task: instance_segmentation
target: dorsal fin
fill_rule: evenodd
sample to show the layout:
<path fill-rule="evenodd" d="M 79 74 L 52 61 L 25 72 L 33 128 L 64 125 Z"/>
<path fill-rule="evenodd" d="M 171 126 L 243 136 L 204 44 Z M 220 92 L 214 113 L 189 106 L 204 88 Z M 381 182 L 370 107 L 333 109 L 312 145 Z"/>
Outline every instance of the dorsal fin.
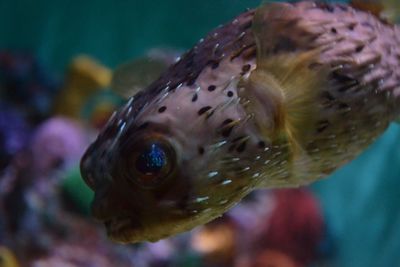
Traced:
<path fill-rule="evenodd" d="M 111 88 L 120 95 L 127 98 L 137 93 L 148 86 L 152 82 L 165 70 L 168 68 L 168 64 L 160 59 L 156 59 L 149 57 L 144 57 L 123 64 L 117 67 L 113 74 L 111 82 Z"/>

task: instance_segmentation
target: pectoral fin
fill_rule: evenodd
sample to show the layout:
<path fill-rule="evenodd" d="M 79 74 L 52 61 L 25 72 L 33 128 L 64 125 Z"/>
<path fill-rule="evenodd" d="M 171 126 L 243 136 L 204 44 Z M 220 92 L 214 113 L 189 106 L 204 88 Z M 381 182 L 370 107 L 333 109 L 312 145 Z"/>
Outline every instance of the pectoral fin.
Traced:
<path fill-rule="evenodd" d="M 247 80 L 243 81 L 240 85 L 239 95 L 245 105 L 247 112 L 253 116 L 255 123 L 263 137 L 274 142 L 287 142 L 291 144 L 293 151 L 299 152 L 313 130 L 316 122 L 316 116 L 319 112 L 318 97 L 322 89 L 326 84 L 326 75 L 324 71 L 311 69 L 312 64 L 317 56 L 316 51 L 309 52 L 271 56 L 257 61 L 257 69 L 253 71 Z"/>
<path fill-rule="evenodd" d="M 315 176 L 318 171 L 313 164 L 312 159 L 305 148 L 314 135 L 319 115 L 321 111 L 319 100 L 320 92 L 328 86 L 327 72 L 322 68 L 316 69 L 311 68 L 319 53 L 311 52 L 288 54 L 277 56 L 271 56 L 258 63 L 256 69 L 250 74 L 249 78 L 240 84 L 239 95 L 246 111 L 253 117 L 253 121 L 263 139 L 275 145 L 283 147 L 283 153 L 287 154 L 288 165 L 287 170 L 289 174 L 288 179 L 280 181 L 281 186 L 290 187 L 297 185 L 302 185 L 310 181 L 309 176 Z M 259 187 L 271 186 L 268 179 Z"/>
<path fill-rule="evenodd" d="M 321 51 L 317 49 L 308 51 L 286 50 L 281 50 L 277 53 L 273 48 L 270 37 L 276 36 L 273 31 L 282 27 L 288 27 L 286 18 L 291 18 L 292 7 L 281 4 L 271 4 L 272 10 L 262 6 L 255 14 L 253 32 L 255 36 L 257 47 L 256 68 L 248 77 L 240 82 L 238 93 L 242 104 L 247 113 L 251 115 L 254 123 L 263 138 L 273 144 L 284 145 L 289 163 L 288 170 L 290 177 L 288 181 L 282 181 L 282 186 L 291 186 L 302 184 L 308 180 L 303 179 L 316 170 L 312 165 L 312 161 L 305 148 L 315 132 L 315 128 L 321 111 L 320 98 L 321 92 L 331 86 L 328 81 L 329 69 L 320 64 L 319 60 Z M 263 25 L 274 25 L 275 29 L 268 27 L 263 29 Z M 266 185 L 260 183 L 261 187 Z"/>

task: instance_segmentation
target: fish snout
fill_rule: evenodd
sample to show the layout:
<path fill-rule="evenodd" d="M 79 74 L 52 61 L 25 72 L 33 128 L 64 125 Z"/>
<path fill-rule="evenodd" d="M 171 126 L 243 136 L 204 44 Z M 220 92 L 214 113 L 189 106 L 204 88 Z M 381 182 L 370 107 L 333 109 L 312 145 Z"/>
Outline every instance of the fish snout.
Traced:
<path fill-rule="evenodd" d="M 91 156 L 90 149 L 86 151 L 82 158 L 80 162 L 80 171 L 82 179 L 83 179 L 87 186 L 89 186 L 94 192 L 96 185 L 94 174 L 93 172 L 92 161 L 93 161 Z"/>
<path fill-rule="evenodd" d="M 107 146 L 99 146 L 94 143 L 87 150 L 84 154 L 81 160 L 80 165 L 80 169 L 81 175 L 85 183 L 94 191 L 108 186 L 111 179 L 109 175 L 109 166 L 111 151 L 108 150 Z"/>

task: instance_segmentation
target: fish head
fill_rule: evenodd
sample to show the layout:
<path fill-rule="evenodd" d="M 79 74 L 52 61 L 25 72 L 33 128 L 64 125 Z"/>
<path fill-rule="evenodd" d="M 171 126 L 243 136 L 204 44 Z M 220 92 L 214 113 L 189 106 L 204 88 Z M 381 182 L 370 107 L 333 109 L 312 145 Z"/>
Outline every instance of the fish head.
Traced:
<path fill-rule="evenodd" d="M 251 164 L 243 158 L 239 160 L 235 146 L 229 145 L 228 138 L 240 139 L 240 125 L 246 115 L 243 109 L 238 109 L 236 104 L 235 84 L 212 90 L 202 90 L 187 86 L 179 86 L 173 90 L 165 89 L 153 94 L 150 89 L 135 96 L 111 118 L 96 140 L 87 150 L 81 162 L 81 170 L 84 180 L 95 193 L 92 205 L 92 215 L 105 224 L 110 238 L 116 241 L 126 243 L 144 241 L 156 241 L 165 237 L 189 230 L 219 216 L 251 190 L 247 179 L 242 179 L 238 171 L 245 168 L 244 164 Z M 229 136 L 235 126 L 235 135 Z M 249 150 L 246 155 L 255 155 Z"/>

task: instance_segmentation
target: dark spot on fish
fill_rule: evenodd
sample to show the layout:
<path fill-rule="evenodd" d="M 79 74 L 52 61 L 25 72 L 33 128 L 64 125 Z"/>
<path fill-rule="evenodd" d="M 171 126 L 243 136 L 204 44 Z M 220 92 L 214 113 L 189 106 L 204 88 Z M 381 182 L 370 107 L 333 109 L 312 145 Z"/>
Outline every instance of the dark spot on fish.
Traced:
<path fill-rule="evenodd" d="M 172 84 L 171 86 L 168 86 L 168 91 L 170 92 L 175 90 L 178 86 L 178 84 L 174 83 L 176 84 Z"/>
<path fill-rule="evenodd" d="M 197 93 L 195 93 L 192 98 L 191 100 L 192 102 L 196 102 L 198 98 L 198 97 Z"/>
<path fill-rule="evenodd" d="M 231 141 L 234 143 L 244 139 L 248 137 L 246 135 L 242 135 L 240 136 L 235 138 Z"/>
<path fill-rule="evenodd" d="M 337 34 L 337 29 L 335 28 L 331 28 L 331 32 L 335 34 Z"/>
<path fill-rule="evenodd" d="M 231 133 L 233 129 L 233 126 L 226 127 L 228 126 L 225 126 L 233 122 L 233 120 L 231 119 L 226 119 L 222 124 L 222 128 L 223 128 L 221 132 L 222 136 L 225 137 L 229 137 L 229 136 Z"/>
<path fill-rule="evenodd" d="M 203 114 L 212 108 L 211 106 L 204 106 L 206 107 L 202 107 L 198 112 L 198 115 L 202 115 Z"/>
<path fill-rule="evenodd" d="M 339 93 L 340 92 L 344 92 L 358 85 L 358 81 L 356 80 L 353 81 L 353 82 L 346 84 L 338 88 Z"/>
<path fill-rule="evenodd" d="M 246 147 L 246 143 L 248 142 L 245 141 L 243 142 L 237 147 L 236 151 L 239 153 L 243 152 L 244 151 Z"/>
<path fill-rule="evenodd" d="M 249 29 L 252 25 L 252 20 L 249 20 L 247 23 L 243 24 L 242 29 L 242 30 L 246 30 Z"/>
<path fill-rule="evenodd" d="M 259 141 L 258 143 L 258 147 L 262 149 L 265 148 L 266 144 L 264 141 Z"/>
<path fill-rule="evenodd" d="M 348 9 L 348 7 L 346 5 L 342 4 L 338 4 L 335 6 L 339 7 L 342 11 L 347 11 Z"/>
<path fill-rule="evenodd" d="M 216 61 L 212 63 L 211 66 L 212 69 L 215 69 L 219 67 L 219 62 L 216 62 Z"/>
<path fill-rule="evenodd" d="M 230 58 L 230 61 L 232 61 L 236 58 L 240 56 L 246 52 L 244 51 L 246 51 L 250 50 L 250 54 L 251 56 L 253 52 L 255 55 L 256 50 L 251 48 L 253 48 L 256 46 L 253 44 L 249 44 L 251 45 L 247 45 L 243 46 L 235 52 L 233 54 Z M 244 57 L 248 56 L 249 55 L 244 55 Z"/>
<path fill-rule="evenodd" d="M 198 153 L 201 155 L 203 155 L 205 151 L 203 147 L 201 146 L 199 146 L 198 149 Z"/>
<path fill-rule="evenodd" d="M 242 69 L 242 74 L 244 74 L 248 72 L 250 70 L 251 66 L 250 64 L 247 64 L 243 66 Z"/>
<path fill-rule="evenodd" d="M 160 113 L 162 113 L 167 109 L 166 106 L 163 106 L 159 108 L 158 111 Z"/>
<path fill-rule="evenodd" d="M 341 84 L 344 84 L 338 88 L 339 93 L 340 92 L 343 92 L 359 84 L 357 80 L 343 73 L 339 73 L 338 71 L 334 71 L 333 73 L 332 71 L 332 78 L 338 81 L 340 85 Z"/>
<path fill-rule="evenodd" d="M 350 31 L 353 31 L 355 27 L 355 25 L 353 24 L 351 25 L 349 25 L 348 28 Z"/>
<path fill-rule="evenodd" d="M 211 85 L 208 87 L 208 91 L 212 92 L 213 91 L 217 88 L 216 87 L 215 85 Z"/>
<path fill-rule="evenodd" d="M 363 51 L 364 47 L 364 45 L 359 45 L 361 46 L 356 47 L 355 51 L 358 53 Z"/>
<path fill-rule="evenodd" d="M 187 86 L 191 86 L 195 83 L 196 79 L 197 78 L 192 78 L 188 79 L 188 81 L 186 83 Z"/>
<path fill-rule="evenodd" d="M 330 124 L 329 121 L 325 120 L 321 121 L 319 121 L 317 125 L 317 131 L 318 133 L 322 133 Z"/>
<path fill-rule="evenodd" d="M 296 44 L 292 39 L 285 37 L 281 37 L 273 49 L 273 53 L 286 52 L 291 52 L 297 49 L 297 45 Z"/>
<path fill-rule="evenodd" d="M 144 122 L 144 123 L 140 125 L 137 129 L 138 130 L 142 130 L 148 127 L 149 126 L 149 122 Z"/>
<path fill-rule="evenodd" d="M 332 4 L 326 3 L 318 3 L 318 7 L 324 10 L 330 12 L 328 13 L 333 13 L 334 11 L 334 6 L 330 5 Z"/>
<path fill-rule="evenodd" d="M 228 91 L 227 94 L 228 97 L 233 97 L 234 93 L 232 91 Z"/>
<path fill-rule="evenodd" d="M 215 110 L 213 110 L 206 115 L 206 119 L 208 119 L 214 114 Z"/>

